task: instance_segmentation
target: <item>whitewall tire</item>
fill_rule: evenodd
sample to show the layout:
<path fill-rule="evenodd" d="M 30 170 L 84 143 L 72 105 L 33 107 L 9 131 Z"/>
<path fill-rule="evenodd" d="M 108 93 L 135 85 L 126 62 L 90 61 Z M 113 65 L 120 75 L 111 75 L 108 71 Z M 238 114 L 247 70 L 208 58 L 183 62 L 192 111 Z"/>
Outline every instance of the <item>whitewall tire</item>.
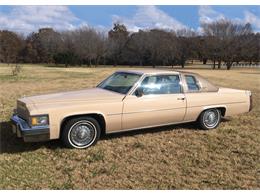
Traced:
<path fill-rule="evenodd" d="M 93 145 L 97 142 L 100 137 L 100 135 L 101 131 L 100 126 L 97 120 L 91 117 L 77 117 L 79 118 L 74 118 L 67 121 L 64 123 L 61 135 L 61 139 L 65 145 L 66 146 L 70 148 L 74 148 L 81 149 L 87 148 Z"/>

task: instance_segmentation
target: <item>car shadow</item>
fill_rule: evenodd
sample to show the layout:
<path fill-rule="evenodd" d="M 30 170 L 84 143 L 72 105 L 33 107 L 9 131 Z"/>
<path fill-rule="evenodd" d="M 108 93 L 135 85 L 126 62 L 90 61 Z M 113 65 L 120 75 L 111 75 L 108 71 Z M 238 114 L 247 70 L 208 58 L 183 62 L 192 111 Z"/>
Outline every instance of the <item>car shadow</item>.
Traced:
<path fill-rule="evenodd" d="M 130 131 L 120 132 L 103 135 L 101 136 L 101 140 L 108 140 L 116 138 L 131 136 L 133 136 L 141 134 L 147 134 L 163 132 L 170 131 L 177 131 L 182 129 L 186 129 L 194 131 L 205 131 L 201 129 L 200 129 L 199 125 L 195 122 L 188 122 L 190 123 L 177 124 L 173 125 L 169 125 L 157 127 L 143 129 L 139 129 Z M 232 119 L 228 118 L 222 118 L 221 121 L 221 123 L 229 122 Z"/>
<path fill-rule="evenodd" d="M 53 140 L 45 142 L 30 143 L 24 142 L 22 138 L 17 138 L 12 132 L 12 128 L 11 123 L 10 121 L 6 121 L 4 122 L 0 122 L 0 154 L 8 153 L 9 154 L 21 153 L 26 152 L 33 151 L 37 150 L 41 148 L 47 148 L 53 150 L 60 148 L 64 148 L 64 147 L 60 140 Z M 133 136 L 141 134 L 145 134 L 158 133 L 164 131 L 170 131 L 183 129 L 194 130 L 200 130 L 197 125 L 196 123 L 184 123 L 186 124 L 171 125 L 159 127 L 143 129 L 131 131 L 121 132 L 109 134 L 101 135 L 101 140 L 111 140 L 116 138 Z M 226 122 L 230 120 L 228 119 L 222 119 L 222 122 Z"/>
<path fill-rule="evenodd" d="M 24 142 L 22 138 L 17 138 L 15 134 L 13 134 L 12 129 L 11 123 L 10 121 L 6 121 L 4 122 L 0 122 L 0 154 L 7 153 L 11 153 L 9 154 L 16 153 L 21 153 L 30 151 L 34 151 L 40 148 L 48 148 L 52 149 L 61 148 L 63 147 L 59 140 L 55 140 L 46 142 L 28 143 Z"/>
<path fill-rule="evenodd" d="M 137 130 L 119 132 L 103 135 L 102 134 L 101 139 L 106 140 L 108 140 L 123 137 L 133 136 L 143 134 L 151 134 L 155 133 L 164 132 L 183 129 L 196 130 L 201 130 L 197 127 L 199 126 L 195 123 L 184 123 L 186 124 L 170 125 L 157 127 L 142 129 L 135 129 Z"/>

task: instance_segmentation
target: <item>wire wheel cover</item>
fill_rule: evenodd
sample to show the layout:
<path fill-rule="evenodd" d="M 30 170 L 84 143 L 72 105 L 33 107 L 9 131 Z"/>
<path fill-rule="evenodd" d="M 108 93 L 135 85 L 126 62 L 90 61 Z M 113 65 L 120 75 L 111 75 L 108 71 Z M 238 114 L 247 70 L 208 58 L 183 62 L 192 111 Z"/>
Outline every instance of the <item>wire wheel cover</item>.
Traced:
<path fill-rule="evenodd" d="M 219 112 L 216 110 L 209 110 L 205 112 L 203 118 L 203 122 L 205 126 L 211 128 L 215 127 L 218 123 L 219 119 Z"/>
<path fill-rule="evenodd" d="M 93 141 L 96 136 L 96 129 L 94 125 L 90 122 L 86 121 L 82 121 L 75 124 L 71 127 L 70 134 L 70 139 L 72 143 L 78 146 L 84 146 L 89 144 Z"/>

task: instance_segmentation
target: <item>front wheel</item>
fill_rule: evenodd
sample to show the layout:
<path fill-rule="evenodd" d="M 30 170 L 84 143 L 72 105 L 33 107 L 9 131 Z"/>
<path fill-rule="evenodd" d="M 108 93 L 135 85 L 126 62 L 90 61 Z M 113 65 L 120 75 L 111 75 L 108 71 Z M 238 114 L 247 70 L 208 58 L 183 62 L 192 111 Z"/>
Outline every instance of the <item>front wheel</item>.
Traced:
<path fill-rule="evenodd" d="M 61 137 L 62 140 L 65 145 L 66 146 L 70 148 L 76 148 L 80 149 L 87 148 L 95 144 L 99 138 L 100 137 L 100 133 L 101 131 L 99 123 L 94 118 L 90 117 L 78 117 L 80 118 L 75 118 L 71 119 L 64 124 L 62 132 Z"/>
<path fill-rule="evenodd" d="M 208 130 L 216 128 L 219 124 L 221 120 L 221 114 L 219 110 L 215 108 L 211 108 L 213 109 L 210 109 L 203 111 L 200 115 L 198 119 L 198 122 L 201 128 L 205 130 Z"/>

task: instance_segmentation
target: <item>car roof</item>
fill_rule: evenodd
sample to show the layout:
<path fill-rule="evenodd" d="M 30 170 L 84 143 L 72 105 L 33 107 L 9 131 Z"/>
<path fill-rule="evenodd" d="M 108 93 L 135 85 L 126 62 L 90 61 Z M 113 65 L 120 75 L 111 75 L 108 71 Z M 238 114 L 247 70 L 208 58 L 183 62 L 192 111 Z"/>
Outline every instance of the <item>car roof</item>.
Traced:
<path fill-rule="evenodd" d="M 126 70 L 116 71 L 118 72 L 129 73 L 140 74 L 138 75 L 152 74 L 156 75 L 157 74 L 173 74 L 190 75 L 194 76 L 199 79 L 200 83 L 204 83 L 202 84 L 208 87 L 208 92 L 212 91 L 213 92 L 218 91 L 218 87 L 217 87 L 206 79 L 199 75 L 199 74 L 191 72 L 181 70 L 181 71 L 176 70 L 154 69 L 129 69 L 131 70 Z"/>
<path fill-rule="evenodd" d="M 198 74 L 196 73 L 185 71 L 172 70 L 158 69 L 152 69 L 148 68 L 150 69 L 136 69 L 122 70 L 116 71 L 119 72 L 125 72 L 139 74 L 143 75 L 144 74 L 189 74 L 198 76 Z"/>
<path fill-rule="evenodd" d="M 170 70 L 156 69 L 137 69 L 133 70 L 122 70 L 120 71 L 120 70 L 116 72 L 124 72 L 130 73 L 141 74 L 178 74 L 181 72 L 177 71 Z"/>

